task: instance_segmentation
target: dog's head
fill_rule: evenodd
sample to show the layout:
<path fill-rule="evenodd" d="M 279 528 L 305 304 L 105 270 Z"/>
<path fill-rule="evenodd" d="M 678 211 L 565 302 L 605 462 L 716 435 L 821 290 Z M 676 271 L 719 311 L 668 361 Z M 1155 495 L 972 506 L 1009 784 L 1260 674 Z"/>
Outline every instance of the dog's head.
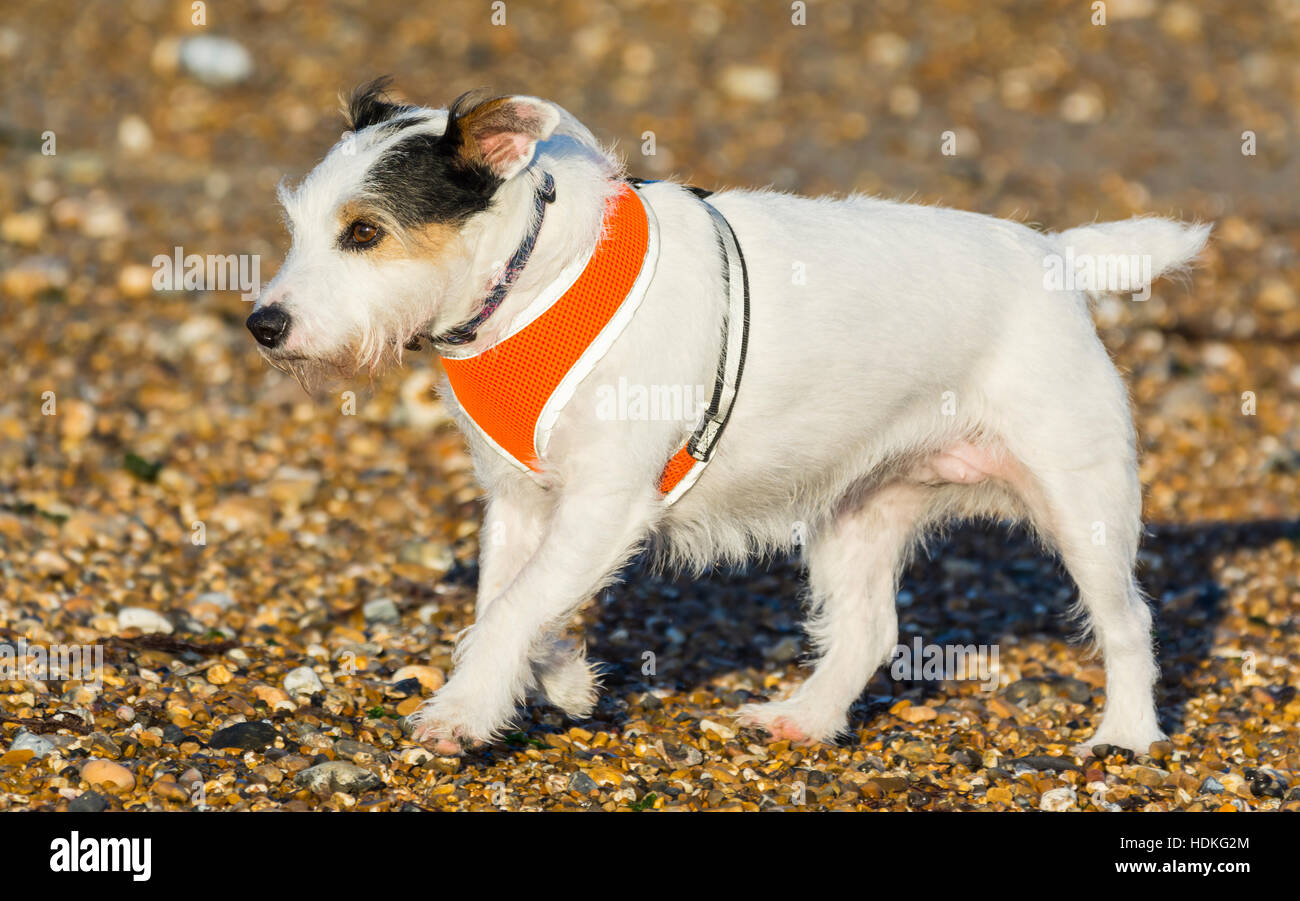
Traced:
<path fill-rule="evenodd" d="M 472 291 L 474 246 L 492 229 L 493 201 L 504 186 L 529 166 L 537 144 L 548 139 L 561 118 L 559 108 L 533 97 L 462 97 L 444 111 L 393 103 L 385 94 L 386 78 L 357 88 L 347 106 L 348 132 L 295 190 L 281 186 L 280 199 L 293 240 L 282 268 L 260 295 L 247 324 L 269 362 L 306 380 L 323 369 L 340 373 L 376 367 L 416 336 L 458 325 L 455 298 Z"/>

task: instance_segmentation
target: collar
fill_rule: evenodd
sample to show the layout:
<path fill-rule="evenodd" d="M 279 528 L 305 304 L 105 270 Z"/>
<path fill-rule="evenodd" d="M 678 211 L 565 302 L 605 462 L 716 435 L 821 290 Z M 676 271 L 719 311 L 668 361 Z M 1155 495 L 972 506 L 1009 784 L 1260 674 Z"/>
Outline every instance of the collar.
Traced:
<path fill-rule="evenodd" d="M 498 308 L 505 299 L 519 275 L 527 265 L 533 251 L 542 226 L 547 206 L 556 200 L 555 182 L 549 172 L 541 171 L 541 179 L 534 195 L 534 215 L 530 228 L 490 290 L 478 313 L 466 322 L 436 336 L 428 336 L 433 344 L 457 346 L 469 343 L 476 338 L 478 330 Z M 409 349 L 419 349 L 419 335 L 407 345 Z"/>

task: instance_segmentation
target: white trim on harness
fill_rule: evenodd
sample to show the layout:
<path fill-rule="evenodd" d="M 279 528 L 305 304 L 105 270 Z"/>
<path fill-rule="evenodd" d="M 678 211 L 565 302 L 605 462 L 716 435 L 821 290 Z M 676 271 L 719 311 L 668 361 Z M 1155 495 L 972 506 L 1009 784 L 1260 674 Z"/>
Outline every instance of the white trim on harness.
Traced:
<path fill-rule="evenodd" d="M 557 385 L 540 412 L 534 428 L 534 444 L 539 460 L 543 457 L 560 414 L 582 382 L 609 350 L 629 322 L 644 298 L 655 273 L 660 247 L 658 220 L 649 202 L 641 192 L 634 189 L 634 193 L 643 206 L 647 219 L 647 246 L 641 268 L 627 296 L 605 326 Z"/>

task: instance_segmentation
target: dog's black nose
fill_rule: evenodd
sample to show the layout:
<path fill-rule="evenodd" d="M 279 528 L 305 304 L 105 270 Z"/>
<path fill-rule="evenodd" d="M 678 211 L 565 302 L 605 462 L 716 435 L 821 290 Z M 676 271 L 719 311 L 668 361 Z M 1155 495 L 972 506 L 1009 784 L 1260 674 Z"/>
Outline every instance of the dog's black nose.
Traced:
<path fill-rule="evenodd" d="M 277 346 L 288 332 L 291 318 L 279 307 L 272 306 L 255 311 L 246 321 L 247 327 L 259 343 L 268 348 L 273 348 Z"/>

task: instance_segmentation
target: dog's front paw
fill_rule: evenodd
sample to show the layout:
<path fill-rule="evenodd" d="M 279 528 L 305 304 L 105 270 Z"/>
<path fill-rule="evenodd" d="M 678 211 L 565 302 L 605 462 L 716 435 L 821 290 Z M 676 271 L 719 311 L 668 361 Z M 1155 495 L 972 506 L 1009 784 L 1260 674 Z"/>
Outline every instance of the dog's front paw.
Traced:
<path fill-rule="evenodd" d="M 843 714 L 824 713 L 790 700 L 746 705 L 736 713 L 740 724 L 765 730 L 775 741 L 788 740 L 797 744 L 812 744 L 834 741 L 836 737 L 847 729 L 847 717 Z"/>
<path fill-rule="evenodd" d="M 444 757 L 460 756 L 467 751 L 481 746 L 491 741 L 495 730 L 480 723 L 475 723 L 473 717 L 454 700 L 439 693 L 425 702 L 407 718 L 411 733 L 411 738 L 431 752 Z"/>

